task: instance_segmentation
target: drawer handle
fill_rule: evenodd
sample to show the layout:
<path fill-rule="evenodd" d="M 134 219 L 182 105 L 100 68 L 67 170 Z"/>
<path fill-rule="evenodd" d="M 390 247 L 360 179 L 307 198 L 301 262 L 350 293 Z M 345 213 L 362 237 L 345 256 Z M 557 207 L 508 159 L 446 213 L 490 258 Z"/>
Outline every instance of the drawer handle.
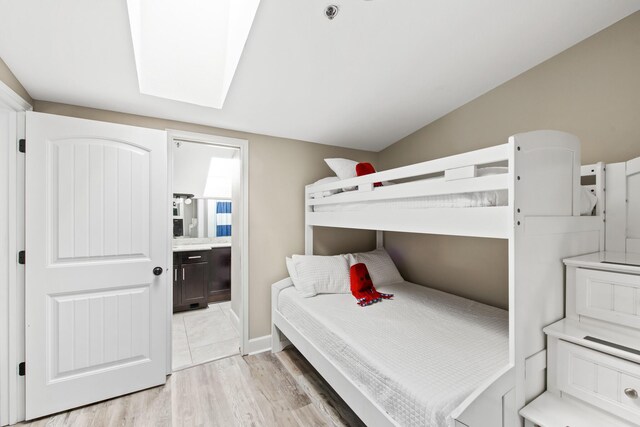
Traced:
<path fill-rule="evenodd" d="M 637 399 L 638 397 L 638 393 L 635 389 L 631 388 L 626 388 L 624 391 L 625 394 L 628 398 L 633 399 Z"/>
<path fill-rule="evenodd" d="M 200 259 L 203 257 L 201 256 L 189 256 L 188 259 Z"/>

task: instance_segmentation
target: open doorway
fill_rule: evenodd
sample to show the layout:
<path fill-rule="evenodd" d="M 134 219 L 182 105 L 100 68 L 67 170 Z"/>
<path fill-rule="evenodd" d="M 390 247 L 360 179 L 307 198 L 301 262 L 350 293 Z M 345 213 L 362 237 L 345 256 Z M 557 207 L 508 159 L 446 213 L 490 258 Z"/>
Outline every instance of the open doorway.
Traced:
<path fill-rule="evenodd" d="M 170 184 L 171 192 L 171 228 L 173 269 L 172 304 L 171 328 L 172 332 L 172 371 L 178 370 L 241 353 L 243 331 L 241 319 L 242 286 L 239 273 L 242 260 L 238 235 L 241 231 L 240 215 L 238 211 L 242 209 L 242 156 L 241 147 L 220 143 L 217 136 L 208 138 L 201 134 L 199 138 L 172 134 L 170 140 L 172 176 Z"/>

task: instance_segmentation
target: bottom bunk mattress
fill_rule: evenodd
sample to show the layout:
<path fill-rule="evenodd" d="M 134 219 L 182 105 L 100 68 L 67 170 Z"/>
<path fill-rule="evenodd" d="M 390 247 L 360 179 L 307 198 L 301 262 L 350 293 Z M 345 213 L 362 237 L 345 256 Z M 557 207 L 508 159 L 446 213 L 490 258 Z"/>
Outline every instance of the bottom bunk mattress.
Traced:
<path fill-rule="evenodd" d="M 407 282 L 403 282 L 377 288 L 382 292 L 393 293 L 395 298 L 361 308 L 350 294 L 324 294 L 309 298 L 302 298 L 294 287 L 285 288 L 278 297 L 278 310 L 291 324 L 313 344 L 373 401 L 401 426 L 449 426 L 454 424 L 450 414 L 474 389 L 508 363 L 508 311 Z"/>

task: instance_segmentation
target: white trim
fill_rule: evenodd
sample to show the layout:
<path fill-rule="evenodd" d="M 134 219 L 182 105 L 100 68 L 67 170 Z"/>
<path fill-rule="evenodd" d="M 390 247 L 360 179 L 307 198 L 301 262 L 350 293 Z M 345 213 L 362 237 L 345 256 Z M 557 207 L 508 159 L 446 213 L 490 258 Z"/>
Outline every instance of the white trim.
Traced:
<path fill-rule="evenodd" d="M 5 305 L 0 312 L 0 425 L 6 425 L 10 422 L 8 418 L 9 410 L 9 345 L 9 286 L 3 285 L 13 282 L 15 274 L 11 264 L 9 254 L 15 254 L 14 239 L 9 237 L 13 233 L 9 226 L 10 218 L 10 206 L 14 206 L 10 202 L 11 185 L 13 168 L 8 167 L 12 164 L 9 141 L 15 140 L 12 135 L 15 126 L 10 125 L 16 113 L 9 111 L 0 111 L 0 159 L 0 199 L 8 200 L 0 208 L 0 284 L 0 299 Z"/>
<path fill-rule="evenodd" d="M 173 241 L 173 211 L 172 207 L 173 193 L 173 144 L 171 139 L 170 132 L 167 132 L 167 185 L 168 193 L 167 214 L 169 219 L 167 222 L 167 236 L 168 240 L 167 247 L 167 266 L 164 270 L 170 275 L 167 281 L 167 311 L 169 315 L 166 321 L 166 326 L 167 336 L 166 341 L 167 345 L 166 352 L 166 366 L 165 371 L 168 376 L 173 372 L 172 360 L 173 340 L 173 327 L 172 323 L 173 307 Z"/>
<path fill-rule="evenodd" d="M 17 251 L 24 249 L 24 157 L 17 149 L 17 140 L 25 137 L 25 111 L 32 111 L 32 106 L 4 83 L 0 81 L 0 107 L 10 111 L 7 154 L 8 167 L 5 174 L 0 174 L 0 185 L 6 185 L 7 195 L 5 205 L 9 207 L 7 221 L 0 226 L 8 228 L 8 263 L 7 280 L 0 281 L 0 286 L 7 286 L 5 298 L 0 299 L 0 312 L 6 313 L 0 317 L 0 348 L 7 349 L 6 359 L 0 358 L 0 390 L 1 408 L 7 408 L 7 412 L 0 414 L 0 426 L 6 423 L 13 424 L 24 419 L 25 398 L 24 377 L 18 376 L 17 365 L 25 359 L 24 346 L 24 267 L 17 264 Z M 4 394 L 1 390 L 8 390 L 8 394 Z"/>
<path fill-rule="evenodd" d="M 240 331 L 240 320 L 238 316 L 234 311 L 234 310 L 230 308 L 229 311 L 229 318 L 235 330 L 239 333 Z"/>
<path fill-rule="evenodd" d="M 271 342 L 272 338 L 271 335 L 266 335 L 261 337 L 255 338 L 249 340 L 243 354 L 253 355 L 271 350 Z"/>
<path fill-rule="evenodd" d="M 10 378 L 10 395 L 16 396 L 10 407 L 10 422 L 22 421 L 25 417 L 25 377 L 17 376 L 17 370 L 10 369 L 26 359 L 25 350 L 25 267 L 17 264 L 15 255 L 17 251 L 25 249 L 25 156 L 19 152 L 14 144 L 11 150 L 15 159 L 12 185 L 14 193 L 10 195 L 10 199 L 17 209 L 10 211 L 15 216 L 11 218 L 9 224 L 13 231 L 10 240 L 13 254 L 12 258 L 15 266 L 13 279 L 10 283 L 9 303 L 10 329 L 10 341 L 9 346 L 11 350 L 9 362 L 10 370 L 13 374 Z M 26 137 L 26 112 L 18 112 L 17 117 L 17 130 L 16 135 L 17 139 Z"/>
<path fill-rule="evenodd" d="M 232 269 L 240 269 L 237 275 L 241 278 L 240 297 L 241 301 L 240 308 L 240 313 L 236 313 L 240 324 L 240 353 L 244 355 L 250 352 L 246 349 L 252 348 L 249 337 L 249 224 L 248 220 L 249 214 L 249 140 L 214 135 L 167 129 L 168 139 L 171 152 L 173 142 L 178 141 L 196 142 L 230 147 L 239 149 L 242 169 L 241 182 L 241 201 L 237 207 L 240 219 L 240 225 L 237 231 L 240 243 L 240 258 L 237 262 L 233 262 L 233 249 L 232 253 Z M 168 287 L 171 296 L 168 300 L 172 301 L 172 287 Z M 167 166 L 172 170 L 172 162 Z M 170 193 L 172 191 L 170 182 Z M 173 235 L 171 231 L 169 238 Z M 169 345 L 169 354 L 171 349 Z M 171 365 L 169 361 L 169 370 Z"/>
<path fill-rule="evenodd" d="M 16 112 L 32 111 L 32 106 L 25 100 L 8 86 L 4 82 L 0 81 L 0 103 L 4 104 L 8 108 Z"/>

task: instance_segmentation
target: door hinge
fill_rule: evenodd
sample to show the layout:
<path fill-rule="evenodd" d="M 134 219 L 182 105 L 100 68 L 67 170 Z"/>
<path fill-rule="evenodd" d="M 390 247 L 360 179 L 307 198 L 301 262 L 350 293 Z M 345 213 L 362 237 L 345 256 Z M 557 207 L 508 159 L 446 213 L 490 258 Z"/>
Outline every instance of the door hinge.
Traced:
<path fill-rule="evenodd" d="M 26 366 L 25 362 L 20 362 L 18 366 L 18 372 L 19 376 L 25 376 L 26 370 Z"/>
<path fill-rule="evenodd" d="M 26 139 L 19 139 L 18 144 L 18 148 L 19 152 L 24 153 L 26 153 Z"/>
<path fill-rule="evenodd" d="M 18 256 L 18 263 L 24 265 L 26 262 L 26 254 L 24 250 L 23 251 L 19 251 Z"/>

